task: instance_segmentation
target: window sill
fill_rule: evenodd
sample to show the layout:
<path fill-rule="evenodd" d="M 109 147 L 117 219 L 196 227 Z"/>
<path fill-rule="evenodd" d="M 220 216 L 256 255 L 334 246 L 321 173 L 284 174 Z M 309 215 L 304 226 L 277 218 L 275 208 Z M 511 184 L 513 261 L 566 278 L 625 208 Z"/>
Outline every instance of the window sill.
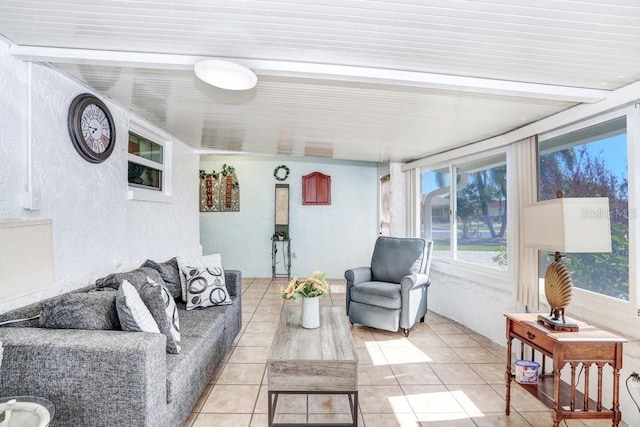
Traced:
<path fill-rule="evenodd" d="M 509 271 L 501 271 L 479 265 L 456 261 L 450 262 L 434 259 L 432 263 L 432 269 L 441 273 L 471 281 L 504 291 L 511 291 L 513 287 Z"/>
<path fill-rule="evenodd" d="M 130 188 L 127 192 L 127 198 L 130 200 L 145 201 L 149 202 L 166 203 L 174 203 L 174 196 L 167 195 L 160 191 L 149 190 L 145 189 L 128 187 Z"/>

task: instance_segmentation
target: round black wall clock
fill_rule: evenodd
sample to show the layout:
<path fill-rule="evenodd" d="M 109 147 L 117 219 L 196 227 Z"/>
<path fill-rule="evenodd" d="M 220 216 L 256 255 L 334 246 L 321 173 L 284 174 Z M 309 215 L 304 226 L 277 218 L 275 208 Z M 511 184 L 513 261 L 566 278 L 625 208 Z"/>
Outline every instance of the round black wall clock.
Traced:
<path fill-rule="evenodd" d="M 116 136 L 114 122 L 111 113 L 105 104 L 95 96 L 89 93 L 85 93 L 77 96 L 72 102 L 69 109 L 68 118 L 68 128 L 70 136 L 75 148 L 82 157 L 86 160 L 93 163 L 100 163 L 107 159 L 111 154 L 115 146 Z"/>

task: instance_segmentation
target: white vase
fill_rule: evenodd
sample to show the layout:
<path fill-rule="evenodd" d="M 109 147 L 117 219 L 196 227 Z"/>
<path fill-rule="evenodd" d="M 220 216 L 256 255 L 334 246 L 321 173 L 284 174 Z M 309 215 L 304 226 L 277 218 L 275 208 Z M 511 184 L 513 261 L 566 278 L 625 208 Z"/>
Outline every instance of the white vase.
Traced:
<path fill-rule="evenodd" d="M 311 298 L 302 298 L 302 326 L 309 329 L 318 328 L 320 324 L 319 297 L 313 297 Z"/>

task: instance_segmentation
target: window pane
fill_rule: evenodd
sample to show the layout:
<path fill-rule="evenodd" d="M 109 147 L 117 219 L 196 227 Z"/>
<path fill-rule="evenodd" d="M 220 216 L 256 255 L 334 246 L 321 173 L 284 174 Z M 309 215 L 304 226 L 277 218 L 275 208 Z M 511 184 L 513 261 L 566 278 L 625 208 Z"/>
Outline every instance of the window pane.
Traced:
<path fill-rule="evenodd" d="M 503 270 L 507 270 L 507 197 L 506 154 L 497 155 L 457 167 L 456 206 L 457 248 L 456 259 Z"/>
<path fill-rule="evenodd" d="M 162 190 L 162 171 L 132 162 L 128 162 L 128 181 L 130 185 L 153 189 Z"/>
<path fill-rule="evenodd" d="M 566 197 L 609 197 L 612 242 L 612 253 L 602 253 L 568 254 L 564 260 L 573 277 L 574 286 L 605 295 L 627 301 L 629 300 L 629 228 L 626 119 L 622 117 L 548 140 L 540 142 L 539 147 L 540 180 L 539 178 L 540 200 L 553 199 L 558 190 L 564 191 Z M 547 267 L 554 259 L 541 253 L 540 277 L 543 278 Z"/>
<path fill-rule="evenodd" d="M 131 132 L 129 134 L 129 145 L 128 150 L 130 154 L 133 154 L 152 161 L 162 164 L 163 162 L 163 146 Z"/>
<path fill-rule="evenodd" d="M 447 167 L 439 170 L 424 172 L 421 175 L 421 227 L 420 236 L 426 239 L 434 241 L 434 256 L 449 257 L 450 251 L 450 220 L 449 216 L 450 202 L 449 171 Z"/>

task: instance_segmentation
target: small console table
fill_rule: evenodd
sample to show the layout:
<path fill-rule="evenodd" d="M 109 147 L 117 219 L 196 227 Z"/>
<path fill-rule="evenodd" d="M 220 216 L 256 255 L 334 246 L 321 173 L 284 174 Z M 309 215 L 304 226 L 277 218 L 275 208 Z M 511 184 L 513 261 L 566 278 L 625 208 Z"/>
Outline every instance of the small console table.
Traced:
<path fill-rule="evenodd" d="M 614 427 L 618 426 L 621 420 L 621 414 L 619 406 L 619 380 L 622 363 L 624 338 L 572 319 L 566 320 L 578 324 L 578 332 L 562 332 L 550 330 L 537 321 L 537 315 L 532 313 L 506 314 L 507 360 L 505 377 L 506 383 L 506 415 L 510 414 L 511 382 L 515 379 L 512 370 L 512 340 L 516 339 L 521 342 L 520 359 L 525 359 L 525 347 L 531 348 L 530 361 L 536 358 L 536 351 L 541 353 L 541 372 L 537 384 L 519 384 L 525 389 L 552 409 L 553 426 L 558 427 L 562 419 L 611 419 Z M 613 368 L 613 386 L 612 409 L 604 408 L 602 398 L 603 368 L 607 364 Z M 594 364 L 597 370 L 597 391 L 596 402 L 589 397 L 590 369 Z M 576 367 L 583 365 L 583 391 L 577 390 Z M 560 379 L 562 367 L 570 365 L 571 383 L 567 384 Z M 546 372 L 546 358 L 552 359 L 553 365 L 551 373 Z"/>
<path fill-rule="evenodd" d="M 291 278 L 291 241 L 288 239 L 284 240 L 272 240 L 272 279 L 281 278 L 286 277 L 289 281 Z M 283 265 L 284 272 L 278 272 L 277 265 L 279 263 L 278 258 L 278 252 L 279 248 L 281 250 Z"/>

